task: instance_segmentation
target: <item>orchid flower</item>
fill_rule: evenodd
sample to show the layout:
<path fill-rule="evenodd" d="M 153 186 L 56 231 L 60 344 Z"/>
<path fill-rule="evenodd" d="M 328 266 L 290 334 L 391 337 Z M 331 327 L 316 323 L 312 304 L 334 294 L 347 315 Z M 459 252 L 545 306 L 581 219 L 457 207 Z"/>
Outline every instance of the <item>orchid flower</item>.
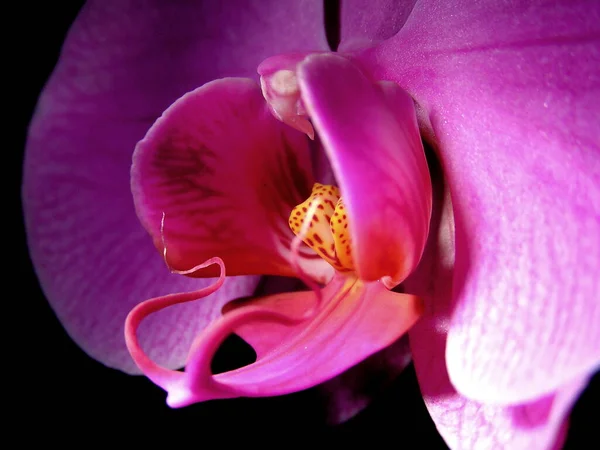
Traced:
<path fill-rule="evenodd" d="M 302 114 L 309 116 L 328 155 L 340 187 L 312 182 L 307 136 L 279 122 L 270 114 L 257 83 L 250 79 L 227 78 L 211 82 L 183 96 L 162 115 L 133 152 L 132 187 L 137 213 L 167 262 L 177 273 L 205 276 L 215 275 L 206 264 L 219 264 L 221 277 L 212 285 L 197 292 L 164 296 L 139 304 L 128 316 L 125 331 L 128 347 L 137 365 L 150 379 L 169 392 L 167 403 L 175 407 L 215 398 L 280 395 L 311 387 L 334 377 L 397 340 L 418 318 L 421 307 L 418 297 L 388 291 L 407 278 L 421 258 L 431 217 L 431 184 L 412 99 L 393 83 L 374 84 L 346 58 L 330 54 L 307 55 L 290 70 L 289 56 L 265 62 L 268 74 L 262 88 L 276 97 L 274 113 L 315 137 L 306 118 L 300 123 L 288 111 L 303 103 Z M 225 270 L 232 275 L 293 275 L 296 271 L 315 291 L 287 293 L 255 299 L 229 311 L 205 329 L 192 345 L 184 372 L 168 370 L 150 361 L 137 341 L 137 327 L 150 314 L 177 303 L 198 299 L 216 291 L 223 283 Z M 209 364 L 222 341 L 233 332 L 243 337 L 257 351 L 257 362 L 213 377 Z M 291 230 L 306 244 L 301 249 Z M 322 292 L 316 281 L 328 282 Z M 286 83 L 278 80 L 283 72 Z"/>
<path fill-rule="evenodd" d="M 560 446 L 566 430 L 565 417 L 600 360 L 600 308 L 597 304 L 600 209 L 598 141 L 600 10 L 593 0 L 548 5 L 518 2 L 342 1 L 340 55 L 328 54 L 320 1 L 294 2 L 88 2 L 71 30 L 59 63 L 40 100 L 30 131 L 25 166 L 24 201 L 31 255 L 47 297 L 70 335 L 90 356 L 129 373 L 138 373 L 122 337 L 127 313 L 129 344 L 140 367 L 168 392 L 171 405 L 238 395 L 275 395 L 302 389 L 334 376 L 392 342 L 409 328 L 410 347 L 423 397 L 438 430 L 451 448 L 550 448 Z M 352 232 L 350 258 L 337 264 L 315 246 L 309 223 L 325 219 L 326 200 L 347 211 L 346 224 Z M 231 330 L 241 335 L 257 349 L 257 364 L 212 377 L 206 363 L 221 338 Z M 253 295 L 260 274 L 286 274 L 329 283 L 324 288 L 228 303 L 232 299 Z M 428 165 L 433 186 L 432 220 L 428 223 L 431 198 L 416 124 L 441 163 Z M 135 335 L 138 321 L 160 306 L 212 292 L 212 296 L 149 316 Z M 310 193 L 315 174 L 340 188 L 341 200 L 333 186 Z M 317 233 L 341 255 L 343 250 L 326 228 Z M 297 238 L 287 228 L 288 214 L 299 205 L 300 219 L 292 224 Z M 220 278 L 200 279 L 170 274 L 163 261 L 176 272 Z M 254 71 L 263 60 L 263 92 Z M 424 301 L 424 316 L 413 325 L 419 313 L 417 296 Z M 301 359 L 300 345 L 310 346 L 310 359 Z M 401 281 L 404 295 L 387 290 Z M 139 140 L 135 156 L 129 193 L 131 156 Z M 185 373 L 168 371 L 183 365 L 189 352 Z"/>

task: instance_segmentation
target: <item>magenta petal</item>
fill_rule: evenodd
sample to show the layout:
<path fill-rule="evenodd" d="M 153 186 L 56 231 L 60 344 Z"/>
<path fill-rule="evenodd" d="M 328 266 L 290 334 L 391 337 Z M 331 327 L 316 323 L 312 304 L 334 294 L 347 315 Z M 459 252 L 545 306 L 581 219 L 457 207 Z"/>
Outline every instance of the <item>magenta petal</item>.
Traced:
<path fill-rule="evenodd" d="M 585 386 L 585 381 L 575 381 L 556 392 L 525 404 L 502 406 L 478 403 L 464 397 L 452 390 L 448 379 L 433 376 L 426 382 L 428 386 L 436 386 L 440 391 L 446 388 L 450 389 L 437 396 L 430 396 L 420 380 L 421 388 L 426 406 L 446 444 L 452 449 L 471 448 L 492 448 L 522 450 L 536 449 L 543 450 L 562 449 L 568 427 L 568 415 L 574 402 Z"/>
<path fill-rule="evenodd" d="M 417 0 L 341 0 L 341 7 L 340 29 L 341 33 L 338 51 L 344 52 L 369 46 L 392 37 L 404 24 L 408 18 Z"/>
<path fill-rule="evenodd" d="M 392 343 L 414 324 L 420 314 L 420 300 L 414 296 L 394 293 L 386 289 L 378 282 L 365 284 L 337 276 L 323 290 L 323 304 L 321 309 L 309 319 L 304 321 L 300 332 L 284 340 L 280 344 L 254 363 L 234 371 L 214 376 L 214 387 L 207 395 L 266 396 L 290 393 L 316 385 L 335 376 Z M 204 336 L 200 336 L 197 347 L 193 351 L 191 372 L 195 373 L 194 364 L 207 358 L 206 351 L 236 328 L 235 323 L 248 323 L 256 320 L 263 321 L 264 317 L 275 314 L 284 317 L 293 325 L 289 318 L 300 317 L 287 311 L 297 296 L 314 296 L 313 292 L 300 292 L 265 298 L 250 306 L 233 311 L 208 329 Z"/>
<path fill-rule="evenodd" d="M 322 291 L 323 303 L 309 316 L 296 309 L 296 303 L 304 303 L 309 298 L 315 299 L 314 292 L 299 292 L 276 295 L 255 300 L 248 305 L 230 311 L 199 335 L 191 349 L 184 376 L 179 372 L 165 371 L 149 362 L 132 339 L 141 318 L 169 304 L 193 299 L 193 295 L 202 296 L 203 292 L 173 295 L 171 301 L 167 298 L 149 300 L 137 308 L 129 317 L 128 338 L 137 360 L 142 362 L 142 368 L 148 376 L 168 392 L 168 405 L 178 407 L 205 400 L 246 396 L 267 396 L 280 395 L 305 389 L 332 378 L 395 341 L 411 327 L 420 315 L 420 300 L 416 297 L 389 291 L 379 282 L 367 283 L 339 276 L 333 279 Z M 262 324 L 277 323 L 290 326 L 293 332 L 270 351 L 260 356 L 256 362 L 236 370 L 212 376 L 209 365 L 217 348 L 228 335 L 255 322 Z"/>
<path fill-rule="evenodd" d="M 450 378 L 460 392 L 482 402 L 513 402 L 529 400 L 551 392 L 570 380 L 594 371 L 600 362 L 600 305 L 598 301 L 600 248 L 600 142 L 599 116 L 600 92 L 600 4 L 596 0 L 535 4 L 520 1 L 496 2 L 464 2 L 424 1 L 416 4 L 410 19 L 395 37 L 360 56 L 363 63 L 369 66 L 377 77 L 394 80 L 411 93 L 424 110 L 422 126 L 433 133 L 453 197 L 456 232 L 455 308 L 449 327 L 447 355 Z"/>
<path fill-rule="evenodd" d="M 24 171 L 23 200 L 31 255 L 45 293 L 67 331 L 87 353 L 106 364 L 131 372 L 136 371 L 122 339 L 123 322 L 128 311 L 140 300 L 169 292 L 190 290 L 209 283 L 170 274 L 136 217 L 130 192 L 129 171 L 134 147 L 165 108 L 184 93 L 214 79 L 229 75 L 254 77 L 257 64 L 268 56 L 291 51 L 326 50 L 321 1 L 306 1 L 287 4 L 275 0 L 214 2 L 124 1 L 106 2 L 102 0 L 87 2 L 69 33 L 58 64 L 41 97 L 29 134 Z M 181 366 L 193 336 L 218 314 L 224 301 L 251 293 L 255 283 L 253 279 L 229 280 L 212 301 L 183 306 L 150 318 L 140 331 L 140 340 L 152 358 L 169 367 Z"/>
<path fill-rule="evenodd" d="M 440 433 L 450 448 L 502 448 L 518 450 L 538 449 L 545 450 L 559 448 L 566 431 L 570 409 L 587 382 L 585 377 L 569 381 L 557 391 L 521 404 L 499 405 L 481 403 L 462 396 L 453 386 L 448 374 L 445 355 L 447 333 L 451 322 L 453 303 L 452 296 L 454 241 L 454 226 L 449 198 L 446 192 L 442 207 L 442 198 L 438 199 L 431 235 L 422 261 L 418 268 L 404 283 L 405 289 L 424 297 L 426 314 L 409 332 L 410 344 L 417 376 L 426 406 Z"/>
<path fill-rule="evenodd" d="M 122 332 L 126 314 L 141 300 L 176 290 L 196 289 L 209 283 L 171 274 L 136 217 L 129 186 L 129 171 L 132 154 L 121 144 L 134 141 L 144 127 L 111 123 L 99 123 L 92 129 L 82 125 L 79 119 L 56 116 L 53 120 L 40 120 L 33 125 L 28 143 L 23 196 L 30 254 L 42 287 L 55 312 L 71 337 L 91 356 L 108 365 L 131 373 L 138 372 L 125 347 Z M 140 340 L 153 359 L 168 367 L 182 366 L 193 337 L 219 313 L 221 305 L 231 299 L 251 294 L 258 281 L 253 277 L 230 279 L 211 302 L 188 305 L 153 316 L 141 330 Z M 107 152 L 114 145 L 125 151 Z"/>
<path fill-rule="evenodd" d="M 186 270 L 216 255 L 224 260 L 229 275 L 266 274 L 294 276 L 295 272 L 289 262 L 291 242 L 294 236 L 288 225 L 290 211 L 309 196 L 312 181 L 308 143 L 304 135 L 277 121 L 268 111 L 258 85 L 250 79 L 228 78 L 209 83 L 184 96 L 172 105 L 154 125 L 135 149 L 132 168 L 132 189 L 137 212 L 143 225 L 153 237 L 155 245 L 162 252 L 165 247 L 168 264 L 178 270 Z M 303 245 L 305 270 L 324 282 L 331 277 L 332 269 L 312 251 Z M 208 276 L 215 272 L 199 271 L 192 276 Z"/>
<path fill-rule="evenodd" d="M 396 284 L 403 280 L 414 268 L 420 259 L 426 240 L 431 212 L 431 184 L 412 99 L 393 83 L 375 84 L 347 59 L 333 54 L 310 55 L 299 67 L 298 77 L 300 82 L 303 100 L 322 141 L 338 181 L 350 219 L 350 228 L 353 238 L 353 255 L 358 274 L 362 280 L 374 280 L 389 277 Z"/>
<path fill-rule="evenodd" d="M 305 326 L 302 322 L 291 324 L 286 321 L 263 322 L 259 321 L 249 321 L 236 327 L 233 331 L 251 346 L 259 359 L 270 352 L 287 339 L 293 338 L 303 330 Z M 315 294 L 310 291 L 293 292 L 291 288 L 286 293 L 282 293 L 256 298 L 250 300 L 244 299 L 227 303 L 222 310 L 225 315 L 250 305 L 275 305 L 284 311 L 286 315 L 294 317 L 301 317 L 315 307 Z M 293 295 L 293 302 L 288 299 L 288 295 Z M 273 303 L 280 300 L 286 303 Z"/>
<path fill-rule="evenodd" d="M 366 407 L 375 396 L 382 395 L 391 382 L 404 370 L 411 360 L 407 336 L 402 338 L 333 378 L 315 387 L 325 409 L 327 422 L 331 424 L 337 424 L 347 421 Z M 241 337 L 253 347 L 259 359 L 285 341 L 301 332 L 304 326 L 301 322 L 295 326 L 276 322 L 250 322 L 235 329 L 235 333 Z M 286 313 L 295 316 L 299 316 L 309 311 L 315 304 L 314 293 L 307 295 L 295 296 L 293 302 L 286 302 Z M 272 279 L 260 287 L 266 292 L 281 292 L 298 290 L 299 280 L 285 279 Z M 227 303 L 223 309 L 225 314 L 247 305 L 248 299 Z M 277 297 L 271 296 L 263 299 L 251 300 L 252 304 L 264 304 L 263 302 L 271 302 Z"/>

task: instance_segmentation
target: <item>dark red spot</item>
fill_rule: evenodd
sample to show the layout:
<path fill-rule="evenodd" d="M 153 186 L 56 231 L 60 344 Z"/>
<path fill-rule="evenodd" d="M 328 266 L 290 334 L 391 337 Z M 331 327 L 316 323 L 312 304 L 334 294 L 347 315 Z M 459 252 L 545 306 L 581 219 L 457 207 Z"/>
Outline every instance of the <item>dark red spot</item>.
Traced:
<path fill-rule="evenodd" d="M 326 221 L 329 222 L 331 221 L 331 217 L 330 216 L 326 214 L 325 217 Z"/>
<path fill-rule="evenodd" d="M 343 221 L 340 219 L 338 219 L 338 223 L 341 223 Z"/>
<path fill-rule="evenodd" d="M 335 216 L 337 217 L 339 215 L 338 212 L 335 212 L 334 215 Z"/>
<path fill-rule="evenodd" d="M 335 245 L 333 244 L 331 244 L 331 250 L 335 250 Z"/>
<path fill-rule="evenodd" d="M 312 247 L 313 245 L 314 247 L 314 245 L 313 241 L 309 238 L 306 238 L 306 242 L 308 245 Z"/>
<path fill-rule="evenodd" d="M 319 219 L 317 215 L 314 215 L 313 218 L 314 222 L 319 222 Z"/>
<path fill-rule="evenodd" d="M 327 254 L 326 250 L 322 247 L 318 247 L 318 251 L 326 255 L 327 255 Z"/>
<path fill-rule="evenodd" d="M 296 216 L 300 216 L 301 214 L 300 210 L 299 212 L 298 210 L 296 213 Z"/>
<path fill-rule="evenodd" d="M 323 204 L 319 204 L 318 206 L 318 210 L 319 209 L 323 210 L 324 209 L 324 205 Z"/>
<path fill-rule="evenodd" d="M 340 238 L 343 238 L 344 237 L 344 233 L 342 233 L 341 235 L 340 233 Z"/>
<path fill-rule="evenodd" d="M 307 212 L 307 208 L 305 207 L 302 208 L 303 212 Z"/>
<path fill-rule="evenodd" d="M 343 219 L 346 219 L 346 215 L 343 215 Z"/>
<path fill-rule="evenodd" d="M 344 229 L 346 229 L 348 225 L 346 223 L 344 226 Z"/>
<path fill-rule="evenodd" d="M 320 244 L 324 243 L 323 242 L 323 241 L 318 234 L 315 233 L 313 237 L 314 237 L 315 241 L 316 241 Z"/>

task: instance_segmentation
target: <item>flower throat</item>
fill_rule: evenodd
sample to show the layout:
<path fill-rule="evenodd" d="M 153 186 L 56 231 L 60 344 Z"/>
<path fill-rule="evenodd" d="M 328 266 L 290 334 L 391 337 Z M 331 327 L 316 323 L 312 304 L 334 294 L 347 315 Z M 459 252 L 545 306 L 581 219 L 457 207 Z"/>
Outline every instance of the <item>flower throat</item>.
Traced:
<path fill-rule="evenodd" d="M 351 246 L 352 242 L 348 225 L 348 216 L 338 188 L 334 186 L 315 183 L 312 188 L 312 192 L 308 199 L 294 208 L 290 214 L 289 225 L 294 234 L 301 237 L 302 241 L 338 271 L 346 273 L 355 271 L 354 267 Z M 310 218 L 309 229 L 304 235 L 301 231 L 302 224 Z M 311 218 L 306 216 L 314 202 L 317 208 L 311 208 L 315 211 Z"/>

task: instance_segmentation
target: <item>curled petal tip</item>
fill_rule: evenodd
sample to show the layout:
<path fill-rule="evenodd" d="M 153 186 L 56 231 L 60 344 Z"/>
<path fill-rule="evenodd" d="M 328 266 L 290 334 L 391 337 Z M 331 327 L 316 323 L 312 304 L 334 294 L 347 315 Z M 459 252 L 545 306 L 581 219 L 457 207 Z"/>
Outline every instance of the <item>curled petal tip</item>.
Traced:
<path fill-rule="evenodd" d="M 170 396 L 179 391 L 183 375 L 179 372 L 165 368 L 154 362 L 143 350 L 138 340 L 137 331 L 142 321 L 152 314 L 170 306 L 206 297 L 217 291 L 223 284 L 225 280 L 225 265 L 219 257 L 213 257 L 193 269 L 200 269 L 215 264 L 220 267 L 220 276 L 214 283 L 196 291 L 178 294 L 172 294 L 154 298 L 144 301 L 131 310 L 126 319 L 125 324 L 124 336 L 127 349 L 138 368 L 153 382 L 167 391 Z"/>

